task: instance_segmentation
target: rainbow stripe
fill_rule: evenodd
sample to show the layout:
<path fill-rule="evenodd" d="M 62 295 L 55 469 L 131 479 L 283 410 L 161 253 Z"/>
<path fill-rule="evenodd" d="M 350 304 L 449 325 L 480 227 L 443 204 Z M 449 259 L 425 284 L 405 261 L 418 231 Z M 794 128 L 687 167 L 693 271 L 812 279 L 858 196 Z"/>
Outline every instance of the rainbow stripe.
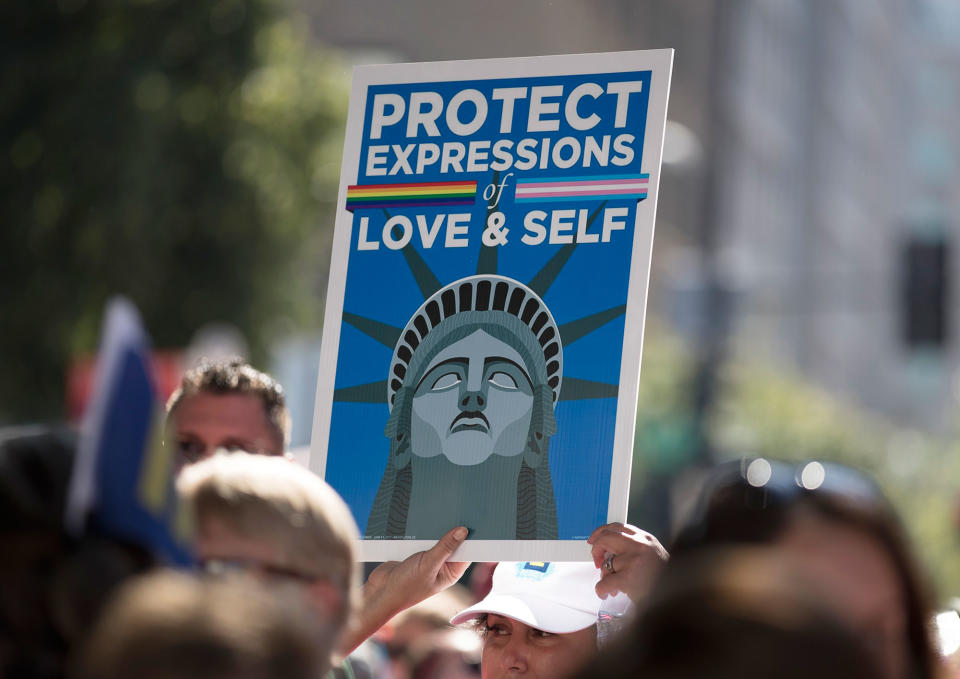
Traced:
<path fill-rule="evenodd" d="M 451 181 L 445 182 L 366 185 L 349 185 L 347 191 L 346 210 L 351 211 L 358 209 L 373 208 L 431 206 L 470 205 L 476 201 L 477 181 Z"/>
<path fill-rule="evenodd" d="M 541 201 L 569 201 L 576 200 L 583 201 L 617 199 L 629 199 L 642 200 L 646 198 L 649 179 L 649 174 L 598 176 L 586 177 L 568 177 L 558 180 L 525 179 L 516 181 L 515 198 L 517 203 Z"/>

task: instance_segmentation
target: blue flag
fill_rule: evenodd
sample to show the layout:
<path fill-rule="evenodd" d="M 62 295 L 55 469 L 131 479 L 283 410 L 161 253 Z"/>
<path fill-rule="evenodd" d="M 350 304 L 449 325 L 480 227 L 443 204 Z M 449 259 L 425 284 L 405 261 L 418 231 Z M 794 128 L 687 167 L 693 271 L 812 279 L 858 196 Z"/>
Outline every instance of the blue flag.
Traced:
<path fill-rule="evenodd" d="M 175 492 L 173 454 L 163 444 L 163 410 L 155 390 L 149 364 L 149 342 L 136 309 L 129 301 L 119 298 L 111 301 L 107 308 L 94 385 L 94 393 L 84 420 L 71 486 L 66 517 L 68 529 L 79 535 L 88 527 L 103 535 L 139 545 L 171 565 L 186 565 L 192 562 L 188 546 L 189 529 Z"/>

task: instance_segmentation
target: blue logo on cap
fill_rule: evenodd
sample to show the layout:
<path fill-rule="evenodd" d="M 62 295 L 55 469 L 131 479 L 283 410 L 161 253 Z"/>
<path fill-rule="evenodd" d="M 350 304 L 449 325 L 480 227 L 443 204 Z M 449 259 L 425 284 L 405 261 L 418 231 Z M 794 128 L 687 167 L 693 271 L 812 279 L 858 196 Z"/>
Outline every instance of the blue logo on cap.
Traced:
<path fill-rule="evenodd" d="M 551 562 L 521 562 L 516 564 L 516 577 L 526 579 L 537 580 L 541 580 L 554 570 L 553 566 Z"/>

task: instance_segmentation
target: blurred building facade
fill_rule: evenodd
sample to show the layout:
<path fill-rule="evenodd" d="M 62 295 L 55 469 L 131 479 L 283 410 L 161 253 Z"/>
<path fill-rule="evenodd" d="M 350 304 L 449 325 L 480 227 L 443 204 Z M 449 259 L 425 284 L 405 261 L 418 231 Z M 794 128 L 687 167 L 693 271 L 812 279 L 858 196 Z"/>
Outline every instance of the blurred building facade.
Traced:
<path fill-rule="evenodd" d="M 911 242 L 940 243 L 949 258 L 951 239 L 960 226 L 960 198 L 957 191 L 960 127 L 955 120 L 960 88 L 957 24 L 951 24 L 952 1 L 906 0 L 811 2 L 804 0 L 671 0 L 568 0 L 468 3 L 427 0 L 387 3 L 376 0 L 328 0 L 302 4 L 318 39 L 345 50 L 355 61 L 419 61 L 672 47 L 676 49 L 649 308 L 669 319 L 717 360 L 725 354 L 759 356 L 790 366 L 831 392 L 912 425 L 947 429 L 956 411 L 956 314 L 950 315 L 950 300 L 960 298 L 948 288 L 942 297 L 946 326 L 940 342 L 907 343 L 904 328 L 906 250 Z M 954 262 L 944 268 L 944 285 L 960 282 Z M 713 309 L 718 298 L 730 303 Z"/>
<path fill-rule="evenodd" d="M 934 60 L 957 62 L 944 43 L 935 60 L 929 42 L 931 3 L 892 0 L 876 3 L 755 2 L 725 3 L 731 50 L 730 86 L 719 102 L 720 127 L 728 133 L 714 176 L 721 184 L 717 200 L 721 267 L 739 297 L 735 348 L 792 360 L 800 371 L 829 389 L 906 423 L 942 429 L 950 425 L 957 405 L 954 393 L 955 333 L 951 333 L 950 290 L 949 268 L 935 273 L 929 260 L 910 260 L 909 249 L 918 243 L 941 245 L 949 257 L 949 233 L 957 227 L 959 214 L 932 186 L 937 182 L 956 183 L 956 171 L 943 158 L 957 158 L 957 141 L 939 133 L 932 156 L 942 165 L 936 178 L 922 167 L 930 159 L 917 156 L 918 135 L 931 115 L 937 119 L 935 99 L 916 90 L 935 73 Z M 929 314 L 940 314 L 943 330 L 917 339 L 912 326 L 930 319 L 912 317 L 909 310 L 928 303 L 939 293 Z M 910 277 L 927 276 L 927 289 L 910 289 Z M 931 89 L 941 93 L 958 85 L 941 81 Z"/>

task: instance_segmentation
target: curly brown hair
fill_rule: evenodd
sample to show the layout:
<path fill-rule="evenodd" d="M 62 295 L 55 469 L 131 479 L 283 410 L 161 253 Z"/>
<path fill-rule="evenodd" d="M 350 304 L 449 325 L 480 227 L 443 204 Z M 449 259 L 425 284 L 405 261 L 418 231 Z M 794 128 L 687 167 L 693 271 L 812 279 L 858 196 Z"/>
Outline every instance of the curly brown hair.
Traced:
<path fill-rule="evenodd" d="M 270 424 L 281 446 L 288 441 L 291 421 L 282 386 L 271 376 L 254 368 L 240 357 L 233 357 L 228 359 L 215 361 L 203 358 L 197 366 L 185 373 L 179 386 L 170 397 L 167 403 L 168 419 L 185 398 L 201 392 L 216 394 L 248 394 L 256 397 L 261 401 Z"/>

